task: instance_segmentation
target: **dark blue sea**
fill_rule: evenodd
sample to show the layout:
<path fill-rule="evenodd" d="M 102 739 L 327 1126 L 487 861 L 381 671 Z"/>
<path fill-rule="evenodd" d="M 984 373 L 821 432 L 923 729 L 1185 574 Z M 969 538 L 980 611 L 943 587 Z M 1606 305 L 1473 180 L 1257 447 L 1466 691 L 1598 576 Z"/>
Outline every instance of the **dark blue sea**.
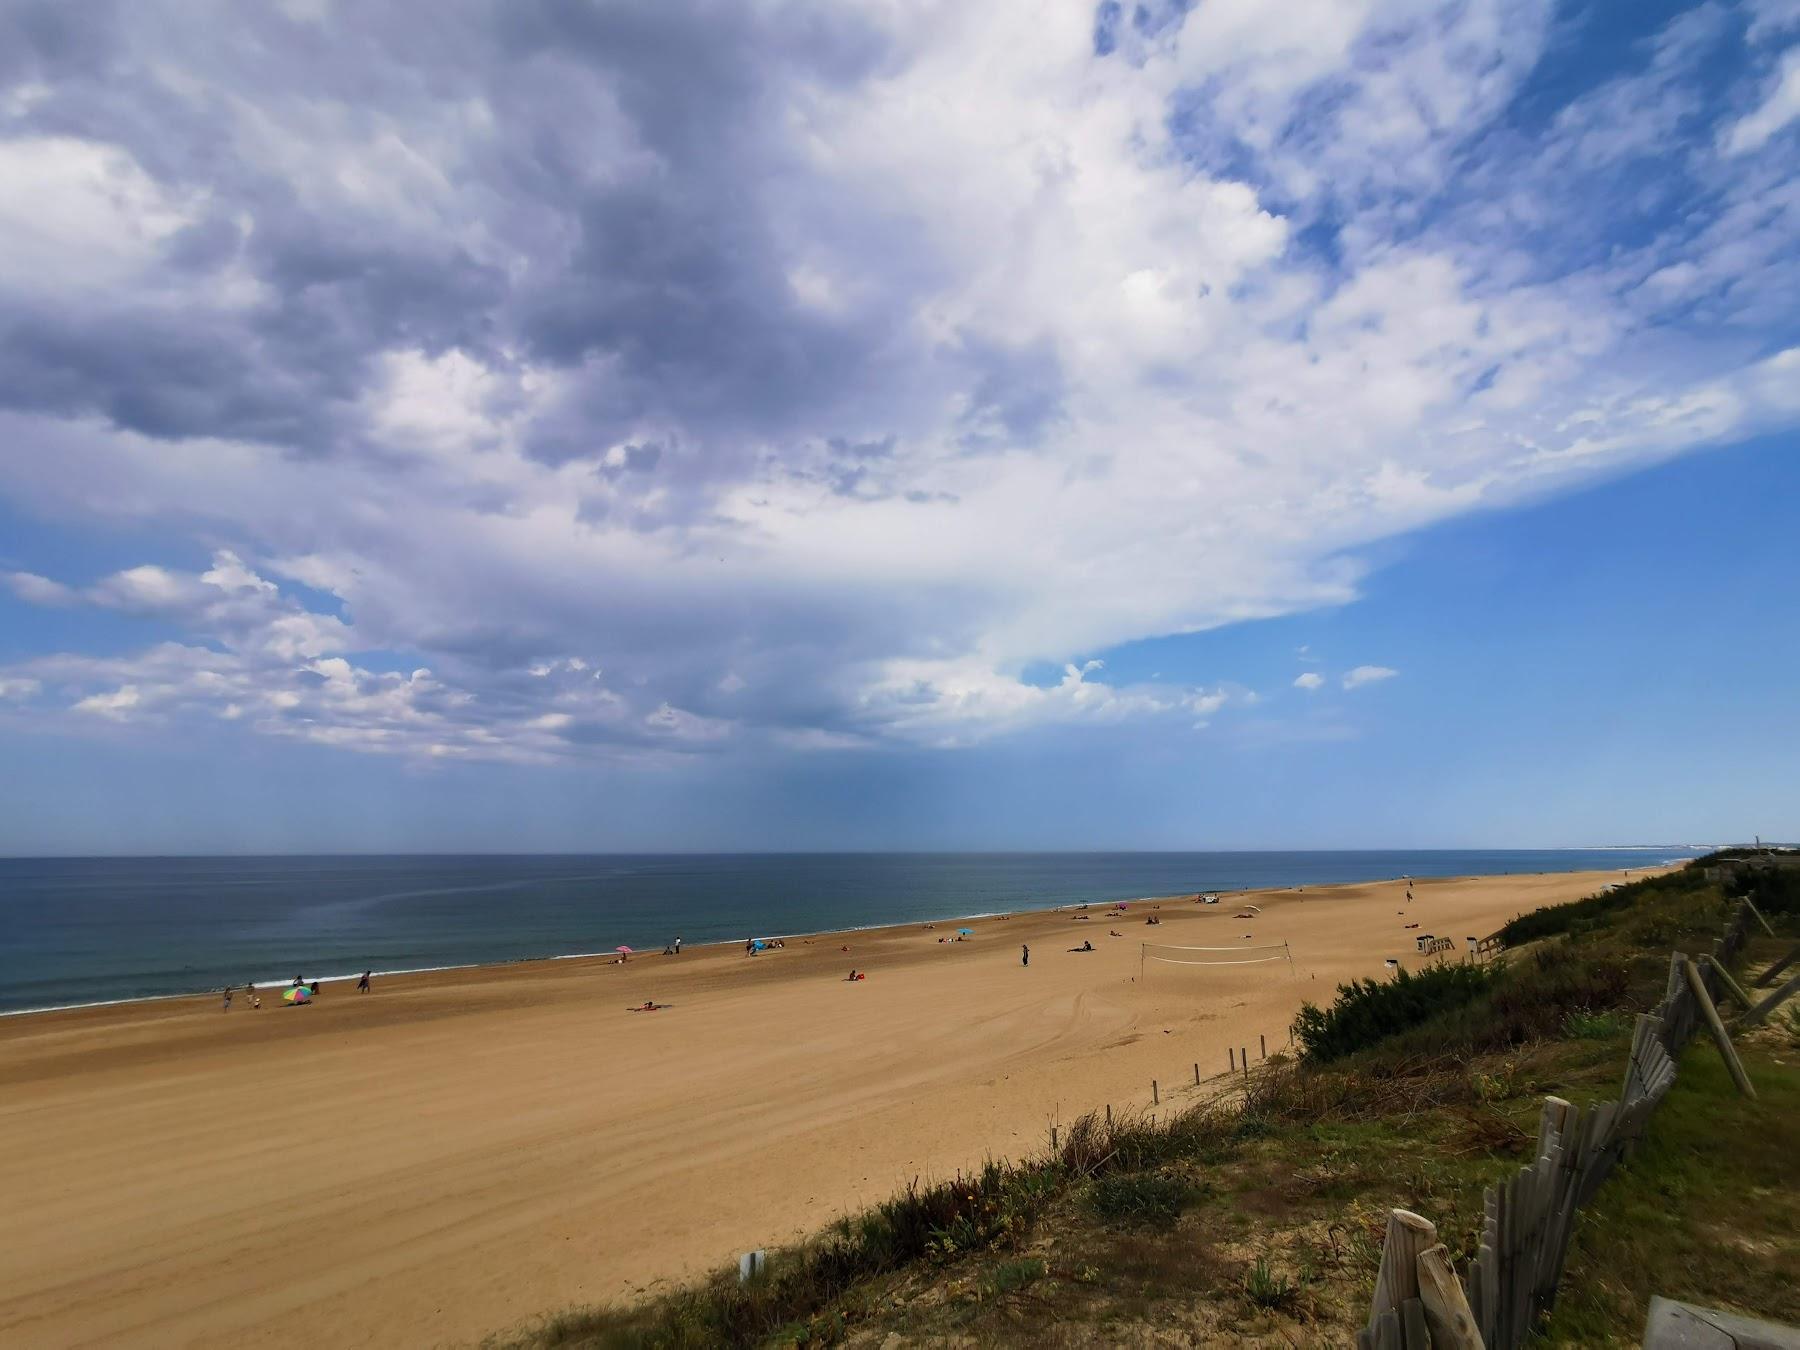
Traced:
<path fill-rule="evenodd" d="M 1314 885 L 1393 878 L 1642 867 L 1693 855 L 1673 847 L 1605 850 L 1335 852 L 409 856 L 0 859 L 0 1012 L 199 992 L 230 984 L 486 963 L 610 950 L 619 944 L 658 949 L 678 934 L 691 944 L 1198 891 Z"/>

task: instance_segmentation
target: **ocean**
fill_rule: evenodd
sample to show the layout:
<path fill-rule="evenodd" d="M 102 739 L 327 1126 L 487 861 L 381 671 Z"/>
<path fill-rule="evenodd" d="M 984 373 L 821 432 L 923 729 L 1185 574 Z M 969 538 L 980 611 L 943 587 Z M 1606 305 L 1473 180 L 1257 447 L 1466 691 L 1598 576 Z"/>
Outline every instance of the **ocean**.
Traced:
<path fill-rule="evenodd" d="M 1185 892 L 1316 885 L 1392 878 L 1641 867 L 1694 856 L 1690 849 L 1636 849 L 1323 852 L 410 856 L 0 859 L 0 1012 L 168 996 L 256 982 L 335 977 L 367 969 L 394 972 L 608 951 L 621 944 L 657 950 L 678 935 L 689 945 Z"/>

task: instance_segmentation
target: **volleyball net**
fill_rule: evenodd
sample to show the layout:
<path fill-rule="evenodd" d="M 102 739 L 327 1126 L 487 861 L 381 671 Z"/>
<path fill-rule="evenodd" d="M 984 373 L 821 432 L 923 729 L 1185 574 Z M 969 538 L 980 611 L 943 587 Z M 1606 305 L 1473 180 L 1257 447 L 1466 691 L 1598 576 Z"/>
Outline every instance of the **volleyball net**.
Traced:
<path fill-rule="evenodd" d="M 1288 943 L 1250 944 L 1232 947 L 1200 947 L 1140 943 L 1140 978 L 1144 973 L 1146 962 L 1152 962 L 1181 966 L 1229 966 L 1286 961 L 1292 969 L 1292 955 Z"/>

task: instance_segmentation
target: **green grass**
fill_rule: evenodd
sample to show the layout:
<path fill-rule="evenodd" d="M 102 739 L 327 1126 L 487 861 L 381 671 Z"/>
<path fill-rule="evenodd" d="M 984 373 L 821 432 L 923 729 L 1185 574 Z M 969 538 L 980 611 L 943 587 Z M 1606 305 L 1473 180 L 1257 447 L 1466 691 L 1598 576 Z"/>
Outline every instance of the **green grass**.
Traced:
<path fill-rule="evenodd" d="M 1570 1013 L 1564 1018 L 1563 1029 L 1567 1036 L 1579 1039 L 1608 1039 L 1618 1037 L 1629 1029 L 1630 1023 L 1623 1013 L 1616 1010 L 1596 1012 L 1584 1008 Z"/>
<path fill-rule="evenodd" d="M 1116 1174 L 1102 1177 L 1093 1183 L 1089 1198 L 1091 1207 L 1098 1217 L 1110 1223 L 1141 1225 L 1165 1229 L 1173 1225 L 1195 1193 L 1192 1183 L 1157 1172 Z"/>
<path fill-rule="evenodd" d="M 1300 1293 L 1298 1285 L 1287 1277 L 1273 1272 L 1264 1258 L 1258 1257 L 1245 1278 L 1245 1294 L 1251 1303 L 1269 1310 L 1289 1311 L 1295 1307 Z"/>
<path fill-rule="evenodd" d="M 1738 1096 L 1715 1048 L 1702 1037 L 1682 1057 L 1676 1084 L 1653 1119 L 1639 1151 L 1617 1171 L 1581 1218 L 1557 1305 L 1545 1336 L 1553 1345 L 1637 1345 L 1652 1294 L 1800 1324 L 1800 1074 L 1792 1053 L 1765 1039 L 1739 1048 L 1760 1097 L 1753 1102 Z"/>

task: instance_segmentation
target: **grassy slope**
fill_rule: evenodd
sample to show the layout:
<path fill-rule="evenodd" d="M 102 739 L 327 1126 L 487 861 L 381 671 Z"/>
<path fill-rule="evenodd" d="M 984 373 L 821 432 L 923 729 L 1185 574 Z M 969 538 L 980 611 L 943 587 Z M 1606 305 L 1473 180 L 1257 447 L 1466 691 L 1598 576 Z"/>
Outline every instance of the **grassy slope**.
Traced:
<path fill-rule="evenodd" d="M 1548 1337 L 1553 1343 L 1637 1345 L 1651 1294 L 1800 1323 L 1800 1046 L 1779 1028 L 1739 1047 L 1759 1096 L 1753 1103 L 1738 1096 L 1713 1045 L 1696 1041 L 1684 1055 L 1676 1085 L 1657 1114 L 1642 1149 L 1606 1186 L 1581 1221 Z"/>
<path fill-rule="evenodd" d="M 516 1345 L 550 1347 L 912 1342 L 971 1344 L 1345 1343 L 1364 1319 L 1387 1209 L 1402 1205 L 1432 1218 L 1460 1265 L 1471 1255 L 1483 1189 L 1525 1162 L 1545 1093 L 1585 1103 L 1617 1096 L 1629 1035 L 1629 1015 L 1660 997 L 1670 945 L 1705 951 L 1727 914 L 1724 897 L 1695 870 L 1573 906 L 1532 923 L 1539 947 L 1513 957 L 1494 988 L 1320 1067 L 1270 1063 L 1249 1093 L 1155 1123 L 1090 1121 L 1056 1153 L 906 1195 L 796 1251 L 774 1254 L 768 1279 L 740 1288 L 731 1272 L 641 1307 L 570 1312 L 526 1334 Z M 1642 1151 L 1607 1186 L 1582 1226 L 1550 1337 L 1560 1342 L 1634 1344 L 1650 1292 L 1794 1318 L 1796 1211 L 1791 1159 L 1800 1156 L 1793 1041 L 1786 1031 L 1768 1031 L 1748 1049 L 1764 1101 L 1752 1107 L 1735 1102 L 1711 1045 L 1695 1043 Z M 1751 955 L 1771 955 L 1778 944 L 1764 938 Z"/>

